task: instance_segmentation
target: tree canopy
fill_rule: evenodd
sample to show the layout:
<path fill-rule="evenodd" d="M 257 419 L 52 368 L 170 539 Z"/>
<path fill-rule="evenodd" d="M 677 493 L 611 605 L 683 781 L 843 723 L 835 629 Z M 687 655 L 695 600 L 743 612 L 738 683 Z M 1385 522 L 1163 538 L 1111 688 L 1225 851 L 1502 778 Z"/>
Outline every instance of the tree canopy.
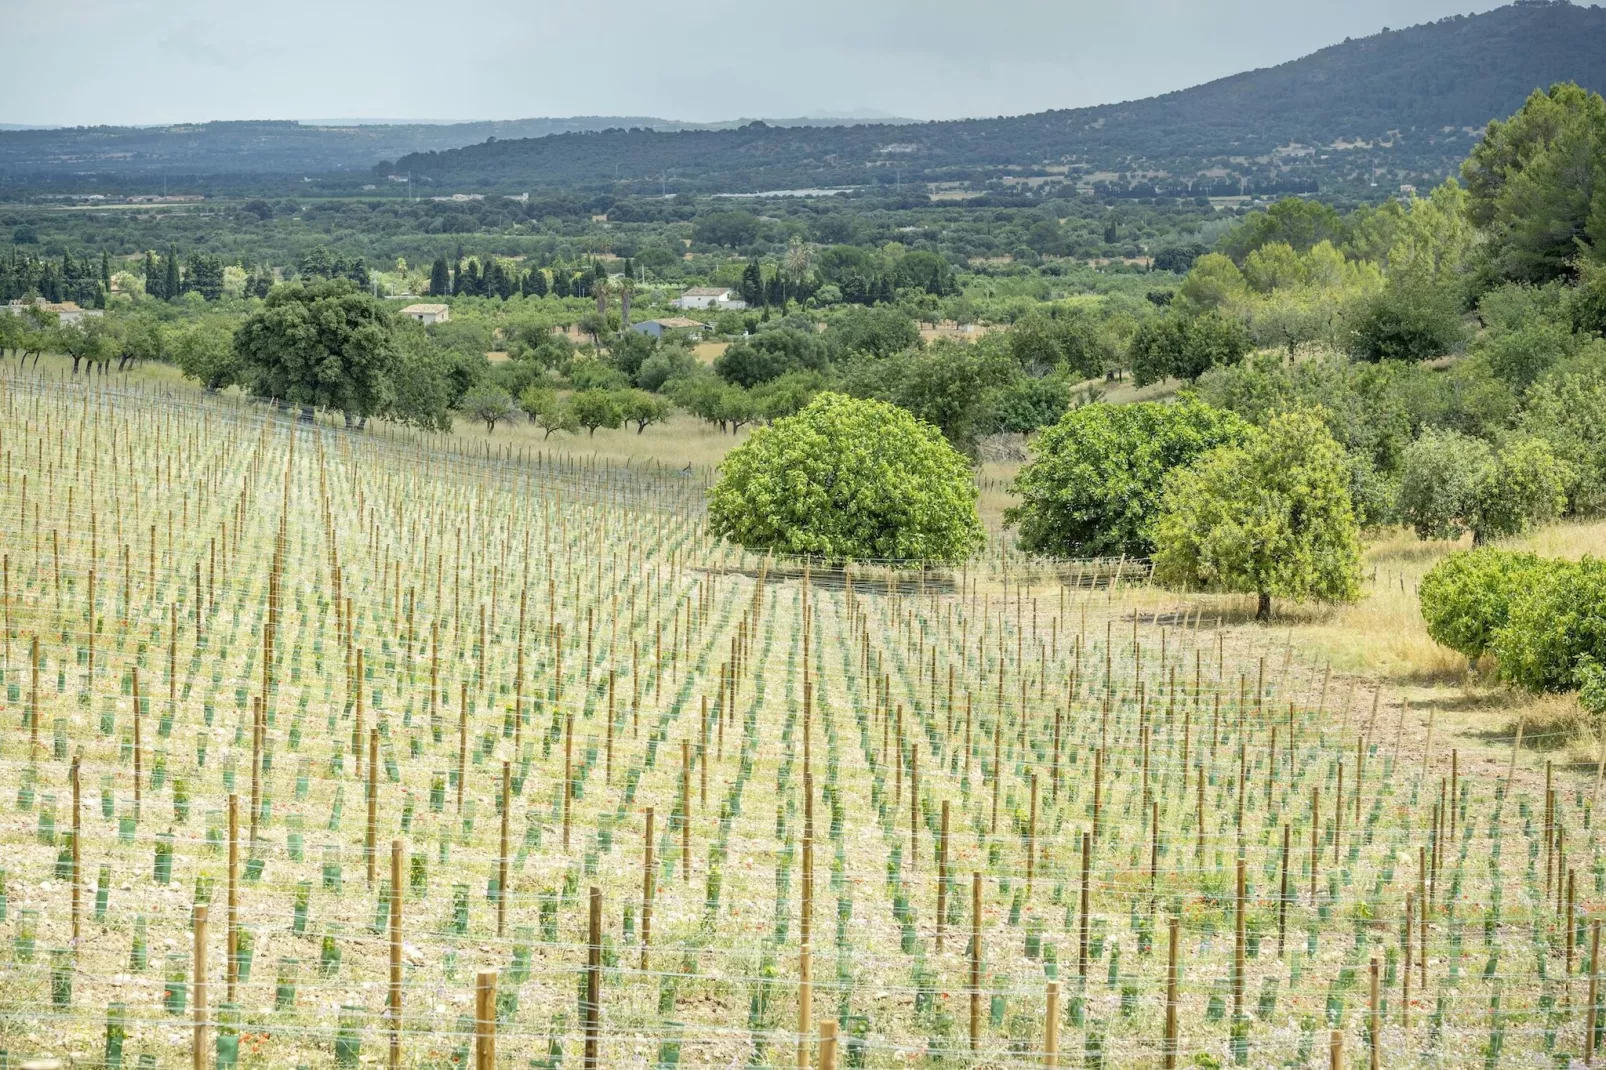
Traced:
<path fill-rule="evenodd" d="M 800 412 L 759 430 L 726 457 L 708 505 L 711 530 L 748 548 L 822 557 L 834 561 L 853 559 L 955 563 L 968 557 L 985 542 L 969 465 L 936 430 L 894 405 L 829 393 L 819 395 Z"/>
<path fill-rule="evenodd" d="M 1041 433 L 1033 445 L 1033 460 L 1023 468 L 1012 485 L 1022 503 L 1006 512 L 1006 522 L 1018 526 L 1021 546 L 1026 551 L 1060 557 L 1146 555 L 1154 549 L 1151 530 L 1167 473 L 1218 447 L 1242 441 L 1249 427 L 1239 418 L 1188 395 L 1173 403 L 1149 402 L 1117 406 L 1097 403 L 1074 409 Z"/>
<path fill-rule="evenodd" d="M 1258 594 L 1257 620 L 1270 620 L 1273 598 L 1337 602 L 1352 601 L 1360 594 L 1360 539 L 1348 486 L 1343 449 L 1328 432 L 1318 413 L 1299 411 L 1279 414 L 1239 445 L 1215 449 L 1187 468 L 1176 469 L 1167 480 L 1163 507 L 1154 527 L 1154 576 L 1159 583 L 1189 589 Z"/>

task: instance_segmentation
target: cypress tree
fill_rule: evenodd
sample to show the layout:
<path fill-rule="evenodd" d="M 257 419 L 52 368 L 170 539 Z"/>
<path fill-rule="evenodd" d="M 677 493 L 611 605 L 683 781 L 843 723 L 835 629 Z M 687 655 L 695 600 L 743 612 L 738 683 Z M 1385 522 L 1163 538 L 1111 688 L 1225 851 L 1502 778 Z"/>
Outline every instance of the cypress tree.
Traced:
<path fill-rule="evenodd" d="M 180 295 L 180 283 L 178 254 L 176 246 L 171 245 L 165 258 L 162 297 L 169 300 Z"/>
<path fill-rule="evenodd" d="M 437 257 L 432 265 L 429 286 L 430 295 L 445 295 L 450 293 L 450 281 L 449 270 L 445 257 Z"/>

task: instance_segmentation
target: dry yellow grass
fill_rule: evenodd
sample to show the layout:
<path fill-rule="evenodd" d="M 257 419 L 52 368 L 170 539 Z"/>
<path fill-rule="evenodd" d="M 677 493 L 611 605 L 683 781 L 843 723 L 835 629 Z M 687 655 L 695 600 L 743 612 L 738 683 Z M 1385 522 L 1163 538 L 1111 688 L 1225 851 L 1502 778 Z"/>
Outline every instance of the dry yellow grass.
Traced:
<path fill-rule="evenodd" d="M 593 436 L 583 431 L 576 434 L 558 433 L 544 438 L 542 430 L 528 423 L 502 425 L 489 435 L 482 424 L 458 420 L 453 434 L 459 438 L 484 441 L 495 448 L 544 452 L 570 458 L 594 458 L 630 464 L 657 464 L 678 469 L 690 465 L 699 477 L 709 477 L 728 451 L 747 439 L 749 427 L 733 435 L 686 413 L 677 412 L 663 423 L 652 425 L 639 435 L 630 425 L 616 430 L 599 429 Z"/>
<path fill-rule="evenodd" d="M 1416 591 L 1422 576 L 1449 553 L 1470 547 L 1470 542 L 1423 542 L 1407 531 L 1395 531 L 1373 540 L 1366 549 L 1367 580 L 1362 599 L 1348 606 L 1276 606 L 1273 629 L 1283 632 L 1296 649 L 1332 665 L 1334 673 L 1350 677 L 1361 687 L 1382 687 L 1385 703 L 1404 701 L 1412 711 L 1410 720 L 1422 729 L 1431 715 L 1446 746 L 1508 754 L 1521 721 L 1526 758 L 1538 753 L 1593 775 L 1601 752 L 1572 695 L 1529 695 L 1497 683 L 1487 662 L 1472 670 L 1460 655 L 1437 644 L 1427 634 Z M 1606 521 L 1557 523 L 1506 545 L 1562 559 L 1606 553 Z M 1235 628 L 1252 628 L 1253 599 L 1223 596 L 1204 599 Z"/>

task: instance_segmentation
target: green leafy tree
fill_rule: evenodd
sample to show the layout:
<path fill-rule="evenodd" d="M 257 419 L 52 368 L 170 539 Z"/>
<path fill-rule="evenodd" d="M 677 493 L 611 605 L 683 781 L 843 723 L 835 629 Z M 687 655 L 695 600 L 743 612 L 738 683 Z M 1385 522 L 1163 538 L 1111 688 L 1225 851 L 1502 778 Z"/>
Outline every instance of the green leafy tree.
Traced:
<path fill-rule="evenodd" d="M 679 345 L 666 345 L 642 362 L 636 377 L 639 388 L 655 392 L 662 391 L 671 380 L 691 374 L 701 368 L 701 364 L 691 352 Z"/>
<path fill-rule="evenodd" d="M 1597 249 L 1606 238 L 1606 100 L 1570 82 L 1535 92 L 1509 119 L 1492 121 L 1462 168 L 1469 192 L 1468 215 L 1488 237 L 1486 254 L 1498 277 L 1538 282 L 1571 275 L 1581 247 L 1591 258 L 1600 259 Z"/>
<path fill-rule="evenodd" d="M 1564 692 L 1577 688 L 1579 661 L 1586 656 L 1597 664 L 1606 663 L 1606 562 L 1586 556 L 1576 563 L 1553 562 L 1533 581 L 1519 588 L 1511 604 L 1507 623 L 1496 631 L 1491 648 L 1499 663 L 1499 675 L 1509 682 L 1532 692 Z"/>
<path fill-rule="evenodd" d="M 1115 324 L 1081 305 L 1062 309 L 1035 309 L 1014 324 L 1008 332 L 1008 342 L 1012 355 L 1029 375 L 1040 376 L 1059 368 L 1086 379 L 1101 376 L 1120 366 L 1123 353 L 1120 336 Z"/>
<path fill-rule="evenodd" d="M 1026 434 L 1054 424 L 1071 406 L 1071 384 L 1064 375 L 1050 375 L 1039 378 L 1021 376 L 989 391 L 986 401 L 991 412 L 990 425 L 998 431 Z"/>
<path fill-rule="evenodd" d="M 1274 243 L 1284 243 L 1296 252 L 1303 253 L 1322 241 L 1330 241 L 1338 246 L 1349 234 L 1343 220 L 1335 209 L 1319 201 L 1287 196 L 1261 212 L 1252 212 L 1221 239 L 1217 251 L 1238 262 L 1244 262 L 1252 252 Z"/>
<path fill-rule="evenodd" d="M 1373 362 L 1384 360 L 1417 361 L 1435 359 L 1457 350 L 1465 341 L 1465 332 L 1453 294 L 1442 288 L 1423 284 L 1403 283 L 1389 286 L 1360 301 L 1354 317 L 1348 349 L 1356 358 Z"/>
<path fill-rule="evenodd" d="M 798 413 L 819 393 L 826 389 L 826 379 L 818 372 L 791 372 L 752 389 L 749 393 L 759 418 L 772 421 Z"/>
<path fill-rule="evenodd" d="M 1244 300 L 1248 293 L 1248 286 L 1241 271 L 1231 258 L 1220 253 L 1211 253 L 1199 258 L 1189 271 L 1177 293 L 1181 311 L 1199 313 L 1234 307 Z"/>
<path fill-rule="evenodd" d="M 1471 527 L 1485 470 L 1492 462 L 1493 452 L 1487 443 L 1456 431 L 1430 428 L 1404 450 L 1399 497 L 1400 514 L 1421 539 L 1456 539 Z"/>
<path fill-rule="evenodd" d="M 483 358 L 474 364 L 464 355 L 436 345 L 432 330 L 407 318 L 394 324 L 397 346 L 397 361 L 388 378 L 385 406 L 376 415 L 395 422 L 429 431 L 448 432 L 452 430 L 452 409 L 478 381 L 484 367 Z"/>
<path fill-rule="evenodd" d="M 197 381 L 209 392 L 216 392 L 239 382 L 241 365 L 233 344 L 233 332 L 226 323 L 211 318 L 191 323 L 171 338 L 170 347 L 174 362 L 186 377 Z"/>
<path fill-rule="evenodd" d="M 306 409 L 322 408 L 342 412 L 351 424 L 377 414 L 386 406 L 398 355 L 390 312 L 381 301 L 357 290 L 349 280 L 337 279 L 276 287 L 265 300 L 262 309 L 249 314 L 233 336 L 242 380 L 253 394 Z"/>
<path fill-rule="evenodd" d="M 1430 636 L 1437 642 L 1465 656 L 1473 664 L 1490 648 L 1498 631 L 1507 624 L 1512 603 L 1520 593 L 1537 584 L 1551 564 L 1533 554 L 1483 547 L 1449 555 L 1426 573 L 1418 585 L 1420 608 Z"/>
<path fill-rule="evenodd" d="M 616 391 L 589 389 L 579 391 L 572 396 L 570 404 L 577 422 L 593 437 L 597 428 L 616 429 L 622 425 L 623 417 Z"/>
<path fill-rule="evenodd" d="M 1480 474 L 1471 522 L 1476 542 L 1519 535 L 1533 527 L 1556 519 L 1566 506 L 1566 488 L 1574 480 L 1570 466 L 1557 457 L 1544 439 L 1515 435 L 1506 441 Z"/>
<path fill-rule="evenodd" d="M 450 292 L 450 279 L 448 266 L 444 257 L 437 257 L 433 263 L 431 269 L 429 287 L 429 293 L 434 296 L 444 296 Z"/>
<path fill-rule="evenodd" d="M 89 317 L 78 323 L 61 325 L 55 332 L 54 341 L 55 347 L 72 360 L 72 374 L 77 376 L 81 363 L 87 361 L 91 366 L 109 357 L 114 344 L 112 330 L 102 317 Z"/>
<path fill-rule="evenodd" d="M 1345 602 L 1359 597 L 1361 545 L 1350 494 L 1344 452 L 1316 413 L 1301 411 L 1277 415 L 1240 445 L 1213 450 L 1185 469 L 1175 469 L 1167 480 L 1163 507 L 1154 527 L 1154 576 L 1161 584 L 1189 589 L 1258 594 L 1257 620 L 1269 621 L 1274 598 Z"/>
<path fill-rule="evenodd" d="M 967 558 L 984 544 L 985 534 L 976 507 L 977 494 L 968 463 L 935 429 L 893 405 L 825 392 L 797 414 L 755 431 L 750 439 L 727 456 L 708 504 L 711 530 L 748 548 L 823 557 L 831 560 L 866 559 L 955 563 Z"/>
<path fill-rule="evenodd" d="M 759 218 L 746 211 L 716 211 L 703 214 L 693 222 L 692 232 L 693 240 L 700 244 L 736 248 L 751 245 L 756 241 L 761 226 Z"/>
<path fill-rule="evenodd" d="M 1513 435 L 1496 452 L 1485 442 L 1459 433 L 1430 428 L 1407 448 L 1400 473 L 1400 514 L 1420 538 L 1457 538 L 1469 531 L 1478 545 L 1492 538 L 1509 538 L 1560 516 L 1567 503 L 1567 487 L 1572 481 L 1571 466 L 1557 456 L 1545 440 L 1525 435 Z"/>
<path fill-rule="evenodd" d="M 460 410 L 467 416 L 485 424 L 488 433 L 493 433 L 498 423 L 515 421 L 521 410 L 506 390 L 495 384 L 483 383 L 468 391 L 460 402 Z"/>
<path fill-rule="evenodd" d="M 1028 552 L 1060 557 L 1147 555 L 1155 548 L 1150 529 L 1159 509 L 1165 476 L 1217 447 L 1240 442 L 1250 428 L 1236 415 L 1215 408 L 1190 395 L 1175 402 L 1147 402 L 1129 405 L 1092 404 L 1073 409 L 1039 435 L 1033 445 L 1033 459 L 1022 469 L 1012 485 L 1022 504 L 1006 511 L 1006 522 L 1018 527 L 1020 546 Z"/>
<path fill-rule="evenodd" d="M 189 257 L 184 285 L 187 292 L 199 293 L 207 301 L 216 301 L 222 297 L 224 284 L 224 266 L 220 257 L 212 254 L 192 253 Z"/>
<path fill-rule="evenodd" d="M 1135 383 L 1140 386 L 1170 378 L 1177 378 L 1191 383 L 1213 367 L 1228 366 L 1239 363 L 1251 347 L 1250 337 L 1241 322 L 1213 311 L 1192 317 L 1173 314 L 1142 326 L 1132 340 L 1129 357 Z"/>
<path fill-rule="evenodd" d="M 925 349 L 908 351 L 880 360 L 855 362 L 848 370 L 841 381 L 842 391 L 856 397 L 879 399 L 899 406 L 939 429 L 956 448 L 974 457 L 981 436 L 992 431 L 989 392 L 1013 381 L 1021 373 L 1005 346 L 988 341 L 969 344 L 942 339 Z"/>
<path fill-rule="evenodd" d="M 1537 383 L 1531 390 L 1518 422 L 1522 431 L 1545 440 L 1557 456 L 1569 464 L 1573 478 L 1568 487 L 1568 508 L 1570 512 L 1589 513 L 1606 506 L 1606 369 L 1582 369 L 1575 371 L 1560 371 Z"/>
<path fill-rule="evenodd" d="M 862 354 L 880 358 L 919 347 L 921 339 L 916 323 L 902 311 L 893 307 L 867 307 L 853 306 L 832 319 L 827 336 L 844 354 Z"/>
<path fill-rule="evenodd" d="M 635 425 L 638 435 L 644 432 L 647 426 L 666 420 L 671 412 L 671 406 L 666 399 L 639 389 L 621 391 L 617 396 L 617 401 L 623 421 Z"/>
<path fill-rule="evenodd" d="M 572 407 L 560 398 L 551 388 L 537 385 L 528 386 L 519 396 L 518 403 L 534 425 L 543 431 L 543 439 L 548 439 L 554 433 L 560 431 L 575 433 L 579 431 L 580 425 Z"/>
<path fill-rule="evenodd" d="M 118 363 L 118 371 L 125 371 L 142 361 L 159 361 L 167 358 L 166 337 L 159 321 L 149 315 L 138 315 L 113 321 L 113 346 Z"/>
<path fill-rule="evenodd" d="M 824 371 L 830 365 L 825 341 L 813 333 L 787 326 L 780 326 L 763 330 L 749 338 L 733 343 L 715 360 L 714 369 L 719 376 L 729 382 L 749 388 L 793 371 Z"/>

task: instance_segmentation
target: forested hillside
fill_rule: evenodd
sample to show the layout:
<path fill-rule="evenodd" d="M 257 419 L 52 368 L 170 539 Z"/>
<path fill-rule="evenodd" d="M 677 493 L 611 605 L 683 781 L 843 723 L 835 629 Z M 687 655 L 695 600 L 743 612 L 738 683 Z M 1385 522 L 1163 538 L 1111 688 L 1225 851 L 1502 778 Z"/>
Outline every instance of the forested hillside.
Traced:
<path fill-rule="evenodd" d="M 323 123 L 288 120 L 210 122 L 144 127 L 112 126 L 0 130 L 0 183 L 78 181 L 94 175 L 146 178 L 155 175 L 285 175 L 357 173 L 370 182 L 378 164 L 409 153 L 448 149 L 498 139 L 529 139 L 571 132 L 642 128 L 664 131 L 732 129 L 751 120 L 699 124 L 646 116 L 581 116 L 573 117 L 443 123 Z M 777 126 L 812 126 L 849 123 L 851 119 L 795 118 L 770 121 Z"/>
<path fill-rule="evenodd" d="M 778 129 L 755 125 L 721 132 L 610 131 L 498 142 L 408 156 L 397 165 L 446 186 L 486 182 L 507 188 L 627 184 L 656 187 L 666 173 L 682 188 L 741 190 L 803 186 L 907 183 L 912 180 L 996 181 L 1013 174 L 1053 176 L 1063 167 L 1066 180 L 1139 195 L 1178 193 L 1298 192 L 1433 182 L 1454 172 L 1487 121 L 1515 110 L 1532 90 L 1569 79 L 1592 90 L 1606 87 L 1606 11 L 1559 2 L 1527 2 L 1489 12 L 1343 42 L 1301 59 L 1143 101 L 998 119 L 937 122 L 912 126 Z"/>

